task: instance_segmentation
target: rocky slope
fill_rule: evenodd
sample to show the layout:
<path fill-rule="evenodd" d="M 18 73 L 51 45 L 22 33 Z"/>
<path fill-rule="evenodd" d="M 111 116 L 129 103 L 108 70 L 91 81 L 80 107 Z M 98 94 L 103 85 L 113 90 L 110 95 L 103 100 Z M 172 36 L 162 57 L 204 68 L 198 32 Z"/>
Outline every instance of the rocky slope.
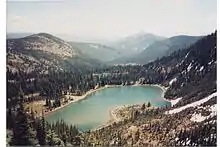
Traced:
<path fill-rule="evenodd" d="M 7 42 L 7 65 L 8 69 L 13 71 L 24 70 L 22 71 L 30 72 L 34 70 L 40 70 L 45 71 L 49 68 L 62 70 L 66 68 L 70 68 L 78 66 L 89 66 L 93 67 L 98 65 L 99 66 L 100 66 L 100 62 L 94 59 L 86 58 L 85 58 L 78 53 L 76 49 L 75 49 L 68 43 L 63 40 L 49 34 L 43 33 L 38 33 L 40 34 L 35 34 L 27 37 L 16 39 L 8 39 Z"/>

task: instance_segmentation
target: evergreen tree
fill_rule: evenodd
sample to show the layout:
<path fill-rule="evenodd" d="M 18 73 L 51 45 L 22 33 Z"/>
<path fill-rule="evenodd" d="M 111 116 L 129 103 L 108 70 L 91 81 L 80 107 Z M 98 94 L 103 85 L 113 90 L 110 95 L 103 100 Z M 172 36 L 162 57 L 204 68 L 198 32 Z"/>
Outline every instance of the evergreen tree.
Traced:
<path fill-rule="evenodd" d="M 36 142 L 35 141 L 33 133 L 30 128 L 28 120 L 27 114 L 25 114 L 24 108 L 22 104 L 20 102 L 19 107 L 17 113 L 15 117 L 15 121 L 13 127 L 13 133 L 11 145 L 15 145 L 19 146 L 26 145 L 35 145 Z"/>
<path fill-rule="evenodd" d="M 144 103 L 141 108 L 142 110 L 143 111 L 144 111 L 146 107 L 145 103 Z"/>
<path fill-rule="evenodd" d="M 149 102 L 148 101 L 147 107 L 151 107 L 151 103 Z"/>
<path fill-rule="evenodd" d="M 14 121 L 13 123 L 13 117 L 11 108 L 8 108 L 7 111 L 7 129 L 11 129 L 13 126 Z"/>
<path fill-rule="evenodd" d="M 46 145 L 46 131 L 45 124 L 44 115 L 42 112 L 42 119 L 41 117 L 39 124 L 38 122 L 37 133 L 37 138 L 39 142 L 40 145 Z"/>

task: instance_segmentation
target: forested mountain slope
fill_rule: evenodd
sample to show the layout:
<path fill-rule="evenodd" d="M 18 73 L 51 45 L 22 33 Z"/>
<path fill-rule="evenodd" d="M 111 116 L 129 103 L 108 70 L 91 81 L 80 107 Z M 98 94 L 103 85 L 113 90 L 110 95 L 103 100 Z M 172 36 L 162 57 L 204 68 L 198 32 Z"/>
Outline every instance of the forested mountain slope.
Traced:
<path fill-rule="evenodd" d="M 126 83 L 130 84 L 134 81 L 138 81 L 143 84 L 145 83 L 152 84 L 161 84 L 167 87 L 168 91 L 164 94 L 166 99 L 178 99 L 172 107 L 168 108 L 147 109 L 144 107 L 132 109 L 130 118 L 110 126 L 91 133 L 85 134 L 84 138 L 89 141 L 87 145 L 95 144 L 102 145 L 149 146 L 147 145 L 160 146 L 187 146 L 185 145 L 195 146 L 199 145 L 204 146 L 216 146 L 217 133 L 216 118 L 217 112 L 216 73 L 216 33 L 206 36 L 185 50 L 177 51 L 168 56 L 142 66 L 131 67 L 119 66 L 112 67 L 111 69 L 105 69 L 105 73 L 115 73 L 117 72 L 126 73 L 127 80 Z M 114 83 L 115 79 L 113 77 L 111 82 Z M 106 77 L 106 79 L 110 79 L 110 77 Z"/>
<path fill-rule="evenodd" d="M 40 34 L 36 34 L 22 38 L 16 39 L 8 39 L 7 42 L 7 66 L 8 70 L 16 71 L 21 70 L 28 72 L 35 70 L 41 71 L 45 72 L 46 71 L 50 68 L 58 70 L 68 69 L 79 66 L 85 66 L 91 67 L 100 66 L 100 61 L 94 59 L 86 58 L 82 57 L 71 45 L 61 39 L 58 38 L 49 34 L 43 33 L 38 33 Z"/>
<path fill-rule="evenodd" d="M 165 96 L 165 97 L 170 99 L 174 99 L 178 97 L 183 97 L 183 100 L 187 101 L 189 98 L 194 101 L 200 98 L 208 95 L 215 91 L 216 91 L 216 50 L 216 33 L 215 33 L 208 36 L 204 37 L 194 44 L 193 44 L 187 49 L 175 52 L 168 56 L 155 61 L 144 66 L 149 72 L 147 75 L 146 79 L 151 79 L 156 82 L 162 82 L 166 86 L 170 86 Z M 154 75 L 154 78 L 149 78 Z"/>
<path fill-rule="evenodd" d="M 173 52 L 178 50 L 187 48 L 192 44 L 196 42 L 197 40 L 201 38 L 202 37 L 193 36 L 179 35 L 181 36 L 176 36 L 157 41 L 151 44 L 147 47 L 141 52 L 137 54 L 136 54 L 126 57 L 114 60 L 112 63 L 128 63 L 126 62 L 132 63 L 145 64 L 149 62 L 149 61 L 153 61 L 164 56 L 167 56 Z"/>
<path fill-rule="evenodd" d="M 216 32 L 212 34 L 204 37 L 188 47 L 187 49 L 174 51 L 171 55 L 163 57 L 145 65 L 125 66 L 114 66 L 106 68 L 89 70 L 84 69 L 82 70 L 57 71 L 51 70 L 46 74 L 40 74 L 36 71 L 30 72 L 19 71 L 17 72 L 7 71 L 7 129 L 23 133 L 9 135 L 8 142 L 11 145 L 15 145 L 16 141 L 25 138 L 27 142 L 23 143 L 34 145 L 73 145 L 90 146 L 94 145 L 113 146 L 146 146 L 150 145 L 157 146 L 181 146 L 185 145 L 192 146 L 216 146 L 217 141 L 216 110 L 217 93 L 216 86 L 216 39 L 217 35 Z M 19 105 L 38 100 L 42 100 L 46 101 L 46 107 L 52 109 L 60 107 L 64 94 L 71 93 L 75 93 L 80 96 L 90 89 L 94 89 L 97 85 L 101 86 L 110 85 L 132 85 L 135 84 L 158 84 L 164 86 L 167 90 L 164 97 L 169 100 L 176 100 L 176 104 L 171 107 L 161 108 L 150 108 L 144 105 L 137 107 L 131 106 L 131 109 L 126 110 L 128 113 L 128 117 L 120 122 L 111 124 L 108 126 L 95 131 L 90 131 L 82 133 L 77 132 L 73 126 L 69 127 L 63 122 L 58 122 L 53 125 L 49 124 L 45 125 L 44 119 L 39 118 L 35 120 L 32 118 L 22 119 L 26 114 Z M 47 135 L 42 141 L 41 133 Z M 32 134 L 26 131 L 29 129 L 33 130 Z M 34 138 L 33 133 L 36 136 L 33 142 L 29 141 Z M 39 96 L 32 96 L 37 93 Z M 27 129 L 22 129 L 24 125 Z M 22 115 L 16 115 L 18 113 Z"/>
<path fill-rule="evenodd" d="M 104 45 L 99 44 L 95 43 L 91 43 L 75 42 L 69 42 L 72 46 L 74 48 L 83 56 L 89 58 L 91 58 L 99 60 L 103 62 L 106 62 L 111 61 L 119 57 L 123 56 L 117 49 Z"/>
<path fill-rule="evenodd" d="M 104 81 L 108 79 L 108 83 L 103 84 L 122 84 L 126 82 L 127 84 L 131 84 L 141 79 L 143 84 L 160 84 L 166 87 L 169 87 L 165 95 L 166 99 L 171 99 L 182 98 L 179 104 L 184 105 L 184 104 L 198 100 L 216 91 L 216 70 L 217 66 L 216 53 L 216 32 L 210 35 L 209 35 L 202 38 L 194 44 L 193 44 L 188 48 L 184 50 L 179 50 L 172 53 L 171 55 L 163 57 L 153 62 L 146 64 L 142 66 L 114 66 L 97 72 L 102 73 L 104 72 L 109 74 L 103 77 Z M 121 74 L 121 75 L 115 77 L 114 73 Z"/>

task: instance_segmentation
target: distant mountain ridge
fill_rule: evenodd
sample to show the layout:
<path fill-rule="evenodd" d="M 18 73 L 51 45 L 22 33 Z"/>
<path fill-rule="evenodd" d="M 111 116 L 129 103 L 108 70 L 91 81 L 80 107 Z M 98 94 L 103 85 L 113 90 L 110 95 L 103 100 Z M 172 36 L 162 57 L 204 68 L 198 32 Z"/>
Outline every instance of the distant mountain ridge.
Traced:
<path fill-rule="evenodd" d="M 96 43 L 92 43 L 78 42 L 69 42 L 72 46 L 74 48 L 83 56 L 88 57 L 99 60 L 103 62 L 108 62 L 113 60 L 117 58 L 122 56 L 122 54 L 117 49 L 110 47 L 109 46 Z"/>
<path fill-rule="evenodd" d="M 107 45 L 116 48 L 125 56 L 127 56 L 138 53 L 142 51 L 146 48 L 151 44 L 157 41 L 159 41 L 167 38 L 159 36 L 153 34 L 142 32 L 141 33 L 135 34 L 127 37 L 123 39 L 116 42 L 109 44 Z"/>
<path fill-rule="evenodd" d="M 55 63 L 55 60 L 59 58 L 59 61 L 65 61 L 65 65 L 68 64 L 68 66 L 73 65 L 85 65 L 94 66 L 102 64 L 125 64 L 130 63 L 145 64 L 149 62 L 170 54 L 175 51 L 180 49 L 187 48 L 191 44 L 195 43 L 201 37 L 197 36 L 188 36 L 184 35 L 176 36 L 169 38 L 162 37 L 147 33 L 141 33 L 129 36 L 125 38 L 111 46 L 109 45 L 104 45 L 96 43 L 74 42 L 67 42 L 57 37 L 47 33 L 39 33 L 38 34 L 34 34 L 25 37 L 13 39 L 7 39 L 7 50 L 11 56 L 12 51 L 20 54 L 30 56 L 36 58 L 37 56 L 37 60 L 41 60 L 50 58 L 51 63 Z M 118 47 L 111 47 L 115 45 Z M 59 64 L 53 64 L 57 66 Z"/>
<path fill-rule="evenodd" d="M 78 52 L 77 50 L 73 48 L 70 44 L 59 38 L 49 34 L 45 33 L 40 33 L 36 34 L 33 34 L 33 35 L 22 38 L 16 39 L 7 39 L 7 65 L 8 69 L 10 69 L 14 71 L 23 70 L 27 72 L 30 71 L 37 69 L 40 71 L 41 70 L 48 70 L 48 68 L 52 68 L 57 70 L 61 70 L 69 68 L 80 67 L 91 67 L 100 66 L 101 62 L 95 59 L 87 58 L 82 57 Z"/>
<path fill-rule="evenodd" d="M 122 86 L 125 82 L 131 84 L 135 81 L 141 81 L 141 84 L 156 84 L 164 88 L 165 94 L 163 97 L 171 101 L 172 107 L 149 109 L 146 110 L 146 104 L 139 105 L 139 108 L 135 110 L 134 104 L 131 110 L 125 109 L 124 113 L 118 112 L 122 117 L 127 115 L 124 120 L 120 121 L 101 129 L 94 131 L 85 136 L 92 140 L 94 136 L 98 136 L 94 143 L 94 144 L 98 141 L 102 142 L 98 145 L 125 146 L 216 146 L 217 134 L 217 71 L 217 58 L 216 54 L 217 50 L 217 31 L 200 39 L 185 49 L 175 51 L 169 55 L 156 60 L 147 64 L 140 66 L 114 66 L 107 69 L 103 69 L 101 73 L 108 71 L 109 76 L 102 78 L 112 84 L 116 83 Z M 120 73 L 128 73 L 125 75 L 120 75 L 117 79 L 114 75 L 115 72 Z"/>
<path fill-rule="evenodd" d="M 179 35 L 181 36 L 176 36 L 158 41 L 155 42 L 151 44 L 141 52 L 127 57 L 117 59 L 114 61 L 111 62 L 114 63 L 130 63 L 145 64 L 151 61 L 153 61 L 164 56 L 166 56 L 175 51 L 189 47 L 189 46 L 197 41 L 202 37 L 198 36 L 193 36 Z"/>

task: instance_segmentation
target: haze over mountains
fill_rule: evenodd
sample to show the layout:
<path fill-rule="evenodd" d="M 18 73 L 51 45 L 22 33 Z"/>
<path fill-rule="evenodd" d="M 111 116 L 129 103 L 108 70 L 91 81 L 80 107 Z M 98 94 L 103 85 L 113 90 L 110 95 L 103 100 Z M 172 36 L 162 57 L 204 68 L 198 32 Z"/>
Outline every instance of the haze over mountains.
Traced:
<path fill-rule="evenodd" d="M 55 109 L 61 106 L 61 101 L 66 92 L 77 91 L 83 94 L 100 84 L 100 86 L 113 85 L 123 85 L 125 86 L 139 84 L 156 84 L 166 87 L 165 98 L 171 100 L 172 107 L 149 109 L 143 109 L 143 106 L 128 113 L 133 115 L 124 121 L 118 122 L 101 129 L 89 132 L 83 132 L 80 137 L 86 141 L 79 142 L 79 145 L 88 146 L 99 141 L 99 145 L 107 145 L 116 146 L 120 145 L 129 146 L 147 146 L 151 145 L 160 146 L 179 146 L 188 145 L 195 146 L 216 145 L 216 127 L 217 107 L 216 102 L 217 98 L 216 89 L 216 71 L 217 65 L 216 58 L 217 45 L 216 47 L 217 31 L 200 39 L 200 37 L 180 36 L 173 37 L 152 43 L 147 49 L 156 44 L 160 44 L 155 48 L 151 48 L 152 52 L 157 49 L 168 55 L 149 63 L 143 65 L 129 66 L 119 65 L 96 69 L 101 66 L 103 61 L 92 59 L 90 55 L 94 57 L 99 58 L 105 54 L 105 50 L 116 52 L 117 50 L 104 45 L 88 43 L 69 43 L 59 38 L 49 34 L 41 33 L 17 39 L 7 39 L 7 100 L 9 109 L 19 100 L 25 103 L 34 102 L 40 99 L 45 100 L 54 100 L 53 106 Z M 129 131 L 131 126 L 136 127 L 140 135 L 134 140 L 135 135 L 126 135 Z M 61 142 L 53 145 L 63 145 L 66 140 L 63 136 L 67 134 L 60 134 L 54 130 Z M 18 128 L 22 130 L 22 127 L 13 127 L 9 127 L 8 136 L 14 136 L 12 132 Z M 12 139 L 8 137 L 9 144 L 15 144 Z M 74 146 L 74 141 L 70 139 L 67 141 Z M 8 119 L 10 123 L 17 119 Z M 17 109 L 11 109 L 14 114 Z M 34 97 L 35 92 L 40 96 Z M 68 133 L 68 128 L 63 130 Z M 93 136 L 97 136 L 95 141 Z M 118 138 L 113 137 L 117 134 Z M 95 55 L 99 52 L 102 54 Z M 19 97 L 23 93 L 24 96 Z M 20 126 L 24 126 L 21 122 Z M 36 129 L 27 124 L 31 128 Z"/>
<path fill-rule="evenodd" d="M 101 0 L 74 0 L 55 2 L 36 2 L 30 1 L 20 2 L 11 0 L 6 2 L 7 6 L 6 22 L 7 26 L 6 43 L 6 82 L 6 128 L 6 145 L 13 146 L 118 146 L 217 146 L 217 29 L 217 1 L 201 0 L 186 0 L 182 1 L 172 0 L 167 1 L 141 0 L 134 1 L 122 0 L 105 1 Z M 129 96 L 133 101 L 128 100 Z"/>
<path fill-rule="evenodd" d="M 124 58 L 120 58 L 113 61 L 112 63 L 133 63 L 144 64 L 162 57 L 171 53 L 177 50 L 183 49 L 188 47 L 192 44 L 196 42 L 201 37 L 195 36 L 190 36 L 182 35 L 180 36 L 176 36 L 158 41 L 152 43 L 139 53 L 132 55 L 129 56 Z"/>
<path fill-rule="evenodd" d="M 166 38 L 164 37 L 158 36 L 153 34 L 142 32 L 126 37 L 125 38 L 115 42 L 108 44 L 108 45 L 113 47 L 116 48 L 122 52 L 124 56 L 128 56 L 134 54 L 139 53 L 141 52 L 151 44 L 157 41 L 160 41 Z"/>
<path fill-rule="evenodd" d="M 107 64 L 125 64 L 129 63 L 144 64 L 162 57 L 163 56 L 168 55 L 174 51 L 186 48 L 197 41 L 201 37 L 197 36 L 188 36 L 184 35 L 176 36 L 168 38 L 147 33 L 142 32 L 124 38 L 124 39 L 109 43 L 105 43 L 75 42 L 74 40 L 70 42 L 65 41 L 59 38 L 49 34 L 45 33 L 41 33 L 28 36 L 27 37 L 28 33 L 14 33 L 16 34 L 11 33 L 7 34 L 7 38 L 16 38 L 14 39 L 8 39 L 8 45 L 16 44 L 16 47 L 9 47 L 14 49 L 22 53 L 23 53 L 29 49 L 34 50 L 31 52 L 44 52 L 44 54 L 50 54 L 58 56 L 66 60 L 67 56 L 69 61 L 71 58 L 71 64 L 84 64 L 84 63 L 95 66 L 100 63 Z M 79 63 L 77 62 L 72 63 L 73 60 L 78 59 L 80 58 Z M 18 49 L 18 46 L 24 46 L 22 49 Z M 82 59 L 88 61 L 81 61 Z"/>
<path fill-rule="evenodd" d="M 103 70 L 104 71 L 112 71 L 112 73 L 119 71 L 122 73 L 127 72 L 126 81 L 129 83 L 135 79 L 142 79 L 140 83 L 145 84 L 158 84 L 167 87 L 167 92 L 166 90 L 164 98 L 174 100 L 173 106 L 167 110 L 158 108 L 154 113 L 151 109 L 146 112 L 141 110 L 143 108 L 136 109 L 139 112 L 132 118 L 120 123 L 120 122 L 97 131 L 92 132 L 89 136 L 98 136 L 96 142 L 99 140 L 103 141 L 101 145 L 107 144 L 113 146 L 192 146 L 216 146 L 217 130 L 217 123 L 216 119 L 217 115 L 217 104 L 216 72 L 217 68 L 216 55 L 217 48 L 216 43 L 216 32 L 202 38 L 198 41 L 186 49 L 174 52 L 170 55 L 141 66 L 118 66 Z M 112 79 L 112 84 L 116 81 L 114 76 L 110 74 L 106 79 Z M 121 74 L 122 77 L 118 76 L 118 81 L 124 77 Z M 135 112 L 135 108 L 134 106 L 131 112 Z M 116 134 L 120 134 L 116 137 L 111 137 Z"/>
<path fill-rule="evenodd" d="M 80 54 L 78 50 L 72 47 L 70 44 L 59 38 L 46 33 L 40 33 L 36 34 L 22 38 L 14 39 L 7 39 L 7 65 L 8 69 L 12 71 L 16 71 L 21 70 L 21 71 L 30 72 L 34 70 L 39 70 L 41 72 L 47 71 L 50 68 L 58 70 L 68 69 L 76 67 L 81 67 L 81 66 L 85 67 L 100 66 L 100 61 L 94 59 L 86 58 Z"/>
<path fill-rule="evenodd" d="M 93 58 L 99 60 L 103 62 L 108 62 L 116 59 L 124 55 L 121 52 L 115 48 L 100 44 L 96 43 L 92 43 L 78 42 L 69 42 L 73 47 L 73 48 L 77 49 L 79 53 L 83 56 Z"/>

